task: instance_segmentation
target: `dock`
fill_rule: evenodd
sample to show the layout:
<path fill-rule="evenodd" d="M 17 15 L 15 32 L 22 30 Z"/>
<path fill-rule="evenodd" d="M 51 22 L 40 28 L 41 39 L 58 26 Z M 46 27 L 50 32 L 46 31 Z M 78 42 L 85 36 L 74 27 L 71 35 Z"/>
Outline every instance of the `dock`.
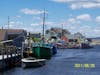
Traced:
<path fill-rule="evenodd" d="M 15 46 L 9 46 L 5 47 L 0 47 L 0 70 L 1 72 L 7 70 L 7 69 L 15 66 L 19 64 L 21 59 L 21 52 L 17 50 Z"/>

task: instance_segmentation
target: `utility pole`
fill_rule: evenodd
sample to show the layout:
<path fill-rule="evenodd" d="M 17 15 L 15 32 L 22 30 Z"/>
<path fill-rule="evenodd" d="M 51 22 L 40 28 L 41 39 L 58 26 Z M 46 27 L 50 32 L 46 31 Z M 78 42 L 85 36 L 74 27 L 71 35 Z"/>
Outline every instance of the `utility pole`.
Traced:
<path fill-rule="evenodd" d="M 3 30 L 3 25 L 2 27 L 2 32 Z"/>
<path fill-rule="evenodd" d="M 10 17 L 8 15 L 8 28 L 9 30 L 10 21 Z"/>

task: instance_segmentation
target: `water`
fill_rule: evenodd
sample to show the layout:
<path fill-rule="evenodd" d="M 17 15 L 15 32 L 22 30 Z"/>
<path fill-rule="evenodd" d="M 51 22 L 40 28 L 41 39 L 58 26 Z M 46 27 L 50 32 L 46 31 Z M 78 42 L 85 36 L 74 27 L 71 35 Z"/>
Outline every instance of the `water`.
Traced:
<path fill-rule="evenodd" d="M 21 67 L 17 67 L 9 70 L 5 72 L 4 71 L 4 75 L 99 75 L 100 73 L 100 49 L 99 51 L 100 47 L 100 46 L 95 46 L 94 48 L 90 49 L 66 49 L 58 50 L 58 51 L 57 55 L 53 56 L 52 59 L 48 60 L 45 66 L 37 68 L 22 69 Z M 95 68 L 90 68 L 92 67 L 87 68 L 85 67 L 75 68 L 74 65 L 77 64 L 83 64 L 81 65 L 88 64 L 94 64 L 95 66 Z"/>

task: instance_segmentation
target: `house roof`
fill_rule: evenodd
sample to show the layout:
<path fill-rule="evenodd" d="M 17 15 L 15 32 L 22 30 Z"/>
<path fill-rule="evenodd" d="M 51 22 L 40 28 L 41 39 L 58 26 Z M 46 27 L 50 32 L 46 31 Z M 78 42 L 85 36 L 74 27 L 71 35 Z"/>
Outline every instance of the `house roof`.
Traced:
<path fill-rule="evenodd" d="M 19 33 L 21 33 L 25 31 L 26 30 L 20 29 L 2 29 L 4 30 L 0 29 L 0 31 L 6 31 L 8 35 L 9 34 L 14 33 L 14 34 Z"/>
<path fill-rule="evenodd" d="M 0 29 L 0 41 L 3 40 L 5 40 L 6 35 L 13 34 L 19 34 L 25 32 L 25 30 L 21 29 Z"/>

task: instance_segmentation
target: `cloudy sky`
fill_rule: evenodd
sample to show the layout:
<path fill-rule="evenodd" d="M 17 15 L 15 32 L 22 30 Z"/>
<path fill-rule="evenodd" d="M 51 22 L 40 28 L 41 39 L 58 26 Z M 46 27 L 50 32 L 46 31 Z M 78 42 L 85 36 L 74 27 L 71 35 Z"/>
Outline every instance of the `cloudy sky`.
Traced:
<path fill-rule="evenodd" d="M 62 28 L 62 24 L 63 26 L 63 28 L 67 29 L 71 32 L 73 33 L 80 32 L 88 37 L 100 37 L 100 0 L 0 0 L 0 28 L 6 28 L 8 27 L 7 23 L 8 21 L 8 17 L 9 15 L 10 25 L 11 30 L 12 28 L 25 29 L 29 31 L 36 32 L 42 32 L 42 28 L 43 16 L 44 10 L 45 8 L 46 18 L 45 29 L 47 29 L 53 27 L 57 27 Z"/>

